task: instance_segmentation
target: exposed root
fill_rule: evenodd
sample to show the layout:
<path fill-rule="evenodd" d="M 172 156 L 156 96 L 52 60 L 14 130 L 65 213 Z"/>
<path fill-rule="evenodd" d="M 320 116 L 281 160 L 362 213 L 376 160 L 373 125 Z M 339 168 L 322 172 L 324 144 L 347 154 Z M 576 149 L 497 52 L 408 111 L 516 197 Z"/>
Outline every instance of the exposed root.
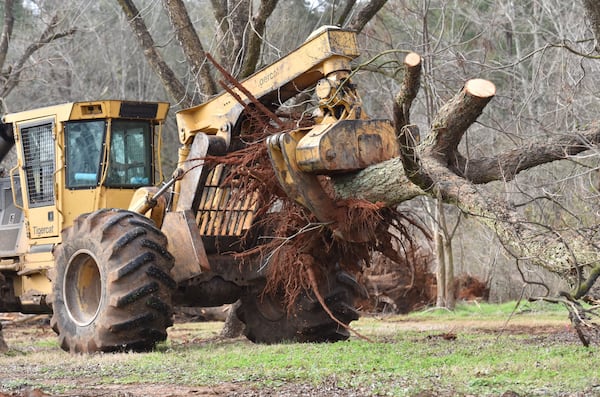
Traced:
<path fill-rule="evenodd" d="M 265 143 L 266 138 L 273 134 L 298 128 L 299 124 L 310 125 L 311 120 L 290 118 L 293 113 L 289 113 L 287 120 L 283 114 L 276 115 L 274 111 L 247 92 L 241 84 L 220 68 L 228 84 L 237 89 L 226 88 L 230 93 L 241 92 L 249 99 L 243 101 L 237 96 L 245 111 L 242 119 L 232 137 L 232 146 L 236 149 L 223 156 L 208 157 L 204 160 L 208 164 L 226 164 L 227 174 L 221 186 L 232 188 L 234 201 L 254 194 L 257 208 L 252 233 L 261 235 L 257 245 L 253 245 L 244 252 L 236 254 L 239 259 L 267 266 L 265 294 L 285 290 L 285 299 L 289 310 L 302 291 L 312 289 L 318 294 L 305 269 L 311 267 L 298 263 L 300 254 L 309 254 L 322 267 L 337 266 L 351 274 L 356 274 L 369 265 L 373 250 L 379 251 L 394 260 L 404 257 L 412 248 L 412 238 L 409 227 L 418 223 L 406 215 L 377 203 L 372 203 L 362 200 L 337 200 L 336 205 L 346 215 L 337 225 L 324 225 L 308 210 L 288 197 L 279 185 L 270 161 Z M 331 231 L 335 229 L 368 237 L 368 242 L 356 243 L 337 239 Z M 318 179 L 325 190 L 335 201 L 328 177 L 323 176 Z"/>

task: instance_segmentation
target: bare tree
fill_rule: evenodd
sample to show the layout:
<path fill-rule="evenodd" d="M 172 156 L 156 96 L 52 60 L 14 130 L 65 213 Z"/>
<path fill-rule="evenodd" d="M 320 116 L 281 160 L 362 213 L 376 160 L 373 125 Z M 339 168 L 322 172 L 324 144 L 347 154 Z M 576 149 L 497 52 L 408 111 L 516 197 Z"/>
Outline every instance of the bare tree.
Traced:
<path fill-rule="evenodd" d="M 12 92 L 19 83 L 21 75 L 27 67 L 27 63 L 36 52 L 48 44 L 54 41 L 75 33 L 76 29 L 72 28 L 61 29 L 61 18 L 59 14 L 54 14 L 42 34 L 29 45 L 24 50 L 16 59 L 16 61 L 7 66 L 6 63 L 7 55 L 10 49 L 9 47 L 13 32 L 14 17 L 13 12 L 13 0 L 6 0 L 4 8 L 4 25 L 0 39 L 0 70 L 2 71 L 0 81 L 0 98 L 4 99 Z"/>

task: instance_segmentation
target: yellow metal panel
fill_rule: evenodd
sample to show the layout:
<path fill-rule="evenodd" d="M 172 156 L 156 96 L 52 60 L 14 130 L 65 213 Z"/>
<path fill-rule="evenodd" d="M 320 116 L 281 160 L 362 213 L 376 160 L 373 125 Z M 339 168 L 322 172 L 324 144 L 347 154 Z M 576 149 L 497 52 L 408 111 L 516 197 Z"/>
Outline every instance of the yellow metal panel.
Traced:
<path fill-rule="evenodd" d="M 70 190 L 65 189 L 62 194 L 62 199 L 61 203 L 63 210 L 63 214 L 64 218 L 62 228 L 67 227 L 72 225 L 75 218 L 82 214 L 94 211 L 101 208 L 116 208 L 127 209 L 136 190 L 134 189 L 113 189 L 101 188 L 100 193 L 93 189 Z"/>
<path fill-rule="evenodd" d="M 59 222 L 60 218 L 55 206 L 50 206 L 46 207 L 32 208 L 28 209 L 27 221 L 29 228 L 29 234 L 31 238 L 40 238 L 57 236 L 60 232 L 59 227 Z"/>
<path fill-rule="evenodd" d="M 19 112 L 7 114 L 3 117 L 4 123 L 25 122 L 46 118 L 54 118 L 59 122 L 68 120 L 74 103 L 67 103 L 63 104 Z"/>
<path fill-rule="evenodd" d="M 45 274 L 41 273 L 37 273 L 27 276 L 21 277 L 21 286 L 22 290 L 20 294 L 16 294 L 21 298 L 21 303 L 26 305 L 31 304 L 37 305 L 40 302 L 36 300 L 32 301 L 28 301 L 28 297 L 32 298 L 36 296 L 47 295 L 52 293 L 52 286 L 51 282 Z"/>
<path fill-rule="evenodd" d="M 20 276 L 21 282 L 18 286 L 22 288 L 18 296 L 29 293 L 33 290 L 42 294 L 47 294 L 51 292 L 51 282 L 45 274 L 47 270 L 54 268 L 54 259 L 51 251 L 48 250 L 44 252 L 30 253 L 25 255 L 18 273 Z"/>
<path fill-rule="evenodd" d="M 317 125 L 300 140 L 296 148 L 296 159 L 299 167 L 302 171 L 316 173 L 346 172 L 365 168 L 371 165 L 399 156 L 399 148 L 393 127 L 388 120 L 342 120 L 334 123 Z"/>
<path fill-rule="evenodd" d="M 113 100 L 105 100 L 101 101 L 73 102 L 8 114 L 4 116 L 3 120 L 7 123 L 30 121 L 47 117 L 55 117 L 57 122 L 95 118 L 118 117 L 120 112 L 121 104 L 129 101 Z M 165 102 L 137 102 L 140 103 L 157 104 L 158 108 L 155 120 L 159 121 L 165 119 L 169 108 L 169 103 Z"/>

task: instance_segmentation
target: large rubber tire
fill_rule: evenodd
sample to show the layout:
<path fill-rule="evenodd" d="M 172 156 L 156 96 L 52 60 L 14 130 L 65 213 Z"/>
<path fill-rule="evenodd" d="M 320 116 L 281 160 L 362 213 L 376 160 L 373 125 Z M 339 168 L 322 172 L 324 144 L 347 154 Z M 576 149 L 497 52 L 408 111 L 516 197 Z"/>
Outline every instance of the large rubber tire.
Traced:
<path fill-rule="evenodd" d="M 248 339 L 256 343 L 274 344 L 284 342 L 318 343 L 323 342 L 334 342 L 348 339 L 349 334 L 348 330 L 340 325 L 329 316 L 312 292 L 303 292 L 295 301 L 292 312 L 288 312 L 283 301 L 283 294 L 270 295 L 262 293 L 262 287 L 256 286 L 249 289 L 241 296 L 241 303 L 236 312 L 237 316 L 245 325 L 244 333 Z M 350 274 L 342 271 L 332 273 L 326 280 L 322 280 L 319 290 L 328 307 L 337 319 L 346 325 L 360 317 L 353 304 L 357 295 L 362 292 L 362 288 Z"/>
<path fill-rule="evenodd" d="M 51 326 L 58 335 L 61 348 L 72 353 L 85 353 L 129 350 L 144 351 L 152 349 L 158 341 L 164 341 L 167 336 L 166 329 L 172 325 L 171 295 L 176 285 L 169 273 L 173 265 L 173 258 L 166 248 L 167 240 L 163 233 L 155 227 L 152 221 L 136 213 L 115 209 L 105 209 L 79 216 L 72 226 L 63 232 L 63 241 L 55 250 L 56 273 L 53 279 L 52 315 Z"/>

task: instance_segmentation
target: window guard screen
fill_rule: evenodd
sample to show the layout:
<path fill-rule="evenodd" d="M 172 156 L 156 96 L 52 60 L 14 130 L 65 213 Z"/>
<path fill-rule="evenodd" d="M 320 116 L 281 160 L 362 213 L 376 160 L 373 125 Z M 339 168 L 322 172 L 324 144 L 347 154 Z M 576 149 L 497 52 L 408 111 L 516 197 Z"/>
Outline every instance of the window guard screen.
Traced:
<path fill-rule="evenodd" d="M 53 122 L 20 128 L 23 144 L 24 169 L 26 176 L 27 189 L 29 201 L 29 207 L 40 207 L 54 204 L 53 176 L 55 169 L 55 155 L 54 142 L 52 134 L 53 130 Z"/>

